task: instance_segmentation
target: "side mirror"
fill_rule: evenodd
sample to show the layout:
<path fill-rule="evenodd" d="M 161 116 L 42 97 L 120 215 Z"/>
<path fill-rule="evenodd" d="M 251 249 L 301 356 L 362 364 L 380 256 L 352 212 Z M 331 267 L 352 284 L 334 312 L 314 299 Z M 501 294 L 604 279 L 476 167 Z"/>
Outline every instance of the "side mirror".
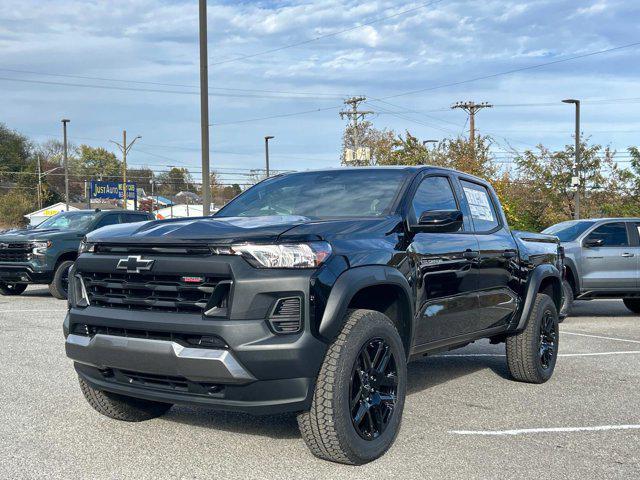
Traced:
<path fill-rule="evenodd" d="M 450 233 L 459 231 L 463 226 L 463 213 L 459 210 L 434 210 L 430 211 L 426 211 L 421 214 L 417 224 L 411 226 L 411 231 L 433 233 Z"/>
<path fill-rule="evenodd" d="M 603 239 L 593 238 L 588 238 L 584 240 L 583 245 L 585 247 L 591 248 L 596 247 L 600 247 L 605 244 Z"/>

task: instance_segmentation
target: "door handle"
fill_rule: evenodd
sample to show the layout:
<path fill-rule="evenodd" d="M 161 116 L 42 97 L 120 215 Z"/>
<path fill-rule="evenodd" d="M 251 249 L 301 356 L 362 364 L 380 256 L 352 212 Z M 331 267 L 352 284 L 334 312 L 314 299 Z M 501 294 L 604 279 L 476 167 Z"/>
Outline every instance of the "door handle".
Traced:
<path fill-rule="evenodd" d="M 517 252 L 513 250 L 505 250 L 502 254 L 503 257 L 508 259 L 515 258 L 517 254 Z"/>
<path fill-rule="evenodd" d="M 633 253 L 625 252 L 621 254 L 621 257 L 630 258 L 630 257 L 634 257 L 634 254 Z"/>
<path fill-rule="evenodd" d="M 467 250 L 463 252 L 463 258 L 464 258 L 469 260 L 474 259 L 479 257 L 479 251 L 477 251 Z"/>

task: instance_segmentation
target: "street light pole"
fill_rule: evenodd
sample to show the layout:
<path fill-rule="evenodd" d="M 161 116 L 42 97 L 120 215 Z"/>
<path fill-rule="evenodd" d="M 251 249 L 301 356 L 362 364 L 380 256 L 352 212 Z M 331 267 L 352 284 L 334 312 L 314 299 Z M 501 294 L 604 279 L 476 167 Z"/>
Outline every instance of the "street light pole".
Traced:
<path fill-rule="evenodd" d="M 269 156 L 269 140 L 275 138 L 274 136 L 266 136 L 264 137 L 265 141 L 265 152 L 266 172 L 266 176 L 268 179 L 270 175 Z"/>
<path fill-rule="evenodd" d="M 200 72 L 200 89 L 201 111 L 201 138 L 202 160 L 202 182 L 203 216 L 209 216 L 211 200 L 210 179 L 209 144 L 209 118 L 208 103 L 209 99 L 208 90 L 208 65 L 207 42 L 207 5 L 206 0 L 199 0 L 199 26 Z"/>
<path fill-rule="evenodd" d="M 575 208 L 574 217 L 577 221 L 580 217 L 580 141 L 580 100 L 574 99 L 566 99 L 561 102 L 575 105 L 575 154 L 574 171 L 575 181 L 572 180 L 572 184 L 574 184 L 576 188 L 575 199 Z"/>
<path fill-rule="evenodd" d="M 71 121 L 68 119 L 62 119 L 61 121 L 63 125 L 63 163 L 65 179 L 65 199 L 66 211 L 69 211 L 69 188 L 68 165 L 68 157 L 67 128 L 67 124 Z"/>

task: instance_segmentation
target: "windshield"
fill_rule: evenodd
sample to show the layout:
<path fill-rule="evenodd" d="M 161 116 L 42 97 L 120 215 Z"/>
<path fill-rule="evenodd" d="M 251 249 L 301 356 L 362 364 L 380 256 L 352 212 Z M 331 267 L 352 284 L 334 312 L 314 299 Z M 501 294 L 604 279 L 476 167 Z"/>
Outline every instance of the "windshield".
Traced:
<path fill-rule="evenodd" d="M 343 217 L 375 217 L 388 214 L 395 198 L 408 174 L 405 170 L 364 169 L 360 170 L 340 170 L 291 174 L 266 180 L 254 186 L 233 200 L 215 215 L 219 217 L 228 217 L 239 216 L 244 217 L 278 215 L 296 215 L 316 219 Z"/>
<path fill-rule="evenodd" d="M 35 229 L 50 229 L 73 230 L 81 230 L 87 228 L 95 217 L 95 212 L 63 212 L 49 218 L 38 225 Z"/>
<path fill-rule="evenodd" d="M 589 221 L 569 221 L 560 223 L 549 227 L 541 233 L 556 235 L 559 238 L 561 242 L 567 242 L 575 240 L 580 235 L 586 231 L 593 223 Z"/>

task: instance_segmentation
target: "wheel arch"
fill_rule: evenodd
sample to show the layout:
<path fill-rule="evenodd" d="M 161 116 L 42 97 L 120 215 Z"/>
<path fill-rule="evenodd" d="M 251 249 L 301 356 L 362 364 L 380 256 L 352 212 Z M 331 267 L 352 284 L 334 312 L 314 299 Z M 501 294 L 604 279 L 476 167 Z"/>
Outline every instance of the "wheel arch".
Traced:
<path fill-rule="evenodd" d="M 67 251 L 62 253 L 57 257 L 54 268 L 54 272 L 55 272 L 61 263 L 65 261 L 75 261 L 76 260 L 78 255 L 77 251 Z"/>
<path fill-rule="evenodd" d="M 560 311 L 562 304 L 563 295 L 562 286 L 562 277 L 559 271 L 554 265 L 546 264 L 537 266 L 531 273 L 525 289 L 525 297 L 516 330 L 520 331 L 525 328 L 535 302 L 536 294 L 541 293 L 548 294 L 553 300 L 557 310 Z"/>
<path fill-rule="evenodd" d="M 573 259 L 569 257 L 564 258 L 564 262 L 567 274 L 567 279 L 571 285 L 573 290 L 574 296 L 578 296 L 580 292 L 580 279 L 578 273 L 577 267 Z"/>
<path fill-rule="evenodd" d="M 333 341 L 342 329 L 345 315 L 348 309 L 368 309 L 378 311 L 388 316 L 394 323 L 398 329 L 404 345 L 407 356 L 412 343 L 414 311 L 413 307 L 411 289 L 407 280 L 398 270 L 387 266 L 362 266 L 345 271 L 336 281 L 332 289 L 319 326 L 319 333 L 326 341 Z"/>

